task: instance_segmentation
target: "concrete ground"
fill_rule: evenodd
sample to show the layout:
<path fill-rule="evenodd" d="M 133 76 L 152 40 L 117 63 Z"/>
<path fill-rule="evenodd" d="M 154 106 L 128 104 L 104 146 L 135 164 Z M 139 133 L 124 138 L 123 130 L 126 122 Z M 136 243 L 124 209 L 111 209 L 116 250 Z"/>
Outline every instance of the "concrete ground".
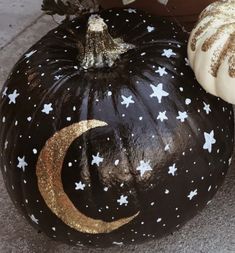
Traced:
<path fill-rule="evenodd" d="M 114 248 L 99 252 L 123 253 L 128 252 L 149 253 L 153 252 L 164 253 L 235 253 L 235 162 L 234 160 L 224 185 L 210 204 L 203 212 L 192 220 L 178 232 L 160 240 L 156 240 L 142 245 L 119 248 Z M 11 68 L 22 53 L 28 48 L 50 29 L 56 25 L 54 21 L 49 17 L 44 16 L 40 11 L 40 0 L 14 0 L 8 1 L 4 0 L 0 0 L 0 89 Z M 94 253 L 100 251 L 72 247 L 52 241 L 42 234 L 38 234 L 16 211 L 6 192 L 1 175 L 0 176 L 0 253 L 39 253 L 46 252 L 51 253 L 55 252 L 60 253 L 71 253 L 75 252 L 88 253 Z"/>

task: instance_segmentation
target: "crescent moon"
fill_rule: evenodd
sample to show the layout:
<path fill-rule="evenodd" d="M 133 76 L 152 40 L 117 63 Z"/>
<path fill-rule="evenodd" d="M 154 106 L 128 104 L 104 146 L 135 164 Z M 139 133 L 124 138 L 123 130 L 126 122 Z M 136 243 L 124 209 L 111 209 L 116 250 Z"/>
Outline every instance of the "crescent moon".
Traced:
<path fill-rule="evenodd" d="M 61 176 L 64 159 L 68 149 L 74 140 L 89 130 L 94 128 L 106 126 L 106 122 L 95 120 L 88 120 L 87 121 L 83 121 L 71 125 L 57 132 L 49 139 L 48 139 L 39 156 L 36 167 L 36 175 L 37 177 L 39 190 L 46 204 L 51 211 L 68 226 L 80 232 L 92 234 L 109 233 L 119 228 L 132 221 L 139 213 L 139 212 L 134 215 L 127 218 L 123 218 L 112 222 L 105 222 L 105 221 L 88 217 L 77 209 L 64 191 Z"/>

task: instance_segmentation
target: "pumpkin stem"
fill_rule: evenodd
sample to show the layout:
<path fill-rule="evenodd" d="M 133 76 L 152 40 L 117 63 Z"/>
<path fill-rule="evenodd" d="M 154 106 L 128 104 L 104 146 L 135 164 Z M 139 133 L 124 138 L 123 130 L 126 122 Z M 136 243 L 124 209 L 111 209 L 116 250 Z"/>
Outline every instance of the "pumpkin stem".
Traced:
<path fill-rule="evenodd" d="M 88 21 L 88 27 L 86 37 L 86 43 L 84 51 L 84 57 L 82 61 L 81 65 L 84 69 L 95 68 L 111 67 L 120 56 L 125 53 L 129 50 L 134 48 L 135 46 L 131 44 L 125 43 L 122 39 L 118 38 L 119 39 L 113 39 L 109 33 L 107 24 L 104 21 L 99 15 L 91 15 Z"/>

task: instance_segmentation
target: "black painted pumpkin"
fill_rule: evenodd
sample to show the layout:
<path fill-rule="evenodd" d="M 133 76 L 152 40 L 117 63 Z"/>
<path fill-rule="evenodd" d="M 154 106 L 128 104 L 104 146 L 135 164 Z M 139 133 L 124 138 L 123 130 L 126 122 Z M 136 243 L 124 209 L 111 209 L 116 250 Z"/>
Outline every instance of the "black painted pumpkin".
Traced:
<path fill-rule="evenodd" d="M 177 25 L 166 20 L 155 18 L 134 9 L 116 9 L 102 12 L 98 15 L 88 16 L 68 22 L 51 31 L 30 49 L 16 64 L 3 89 L 0 105 L 1 121 L 0 129 L 1 165 L 5 182 L 10 195 L 16 205 L 34 226 L 51 237 L 68 243 L 101 247 L 141 242 L 162 236 L 180 227 L 208 203 L 221 185 L 228 168 L 233 146 L 233 108 L 225 102 L 204 92 L 197 83 L 186 59 L 186 36 Z M 89 26 L 86 36 L 87 22 Z"/>

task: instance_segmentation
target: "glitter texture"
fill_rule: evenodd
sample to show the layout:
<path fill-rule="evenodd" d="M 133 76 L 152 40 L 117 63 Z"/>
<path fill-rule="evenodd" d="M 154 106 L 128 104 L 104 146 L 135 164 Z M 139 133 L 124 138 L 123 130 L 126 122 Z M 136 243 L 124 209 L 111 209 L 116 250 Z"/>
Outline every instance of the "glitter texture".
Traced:
<path fill-rule="evenodd" d="M 96 120 L 89 120 L 87 121 L 82 121 L 69 126 L 54 134 L 46 143 L 39 156 L 36 169 L 39 190 L 42 196 L 50 210 L 67 225 L 74 229 L 84 233 L 96 234 L 103 233 L 109 233 L 128 223 L 134 219 L 139 213 L 127 218 L 123 218 L 112 222 L 105 222 L 101 220 L 90 218 L 80 212 L 76 208 L 68 197 L 64 191 L 61 178 L 63 163 L 66 153 L 73 141 L 84 133 L 91 129 L 108 125 L 104 122 Z"/>
<path fill-rule="evenodd" d="M 201 49 L 204 53 L 210 50 L 213 50 L 213 55 L 211 58 L 210 72 L 212 76 L 217 77 L 220 67 L 224 61 L 228 60 L 228 73 L 230 77 L 235 78 L 235 73 L 234 71 L 235 67 L 234 63 L 235 45 L 235 0 L 229 0 L 227 1 L 219 1 L 212 4 L 205 9 L 200 16 L 199 21 L 195 29 L 194 28 L 194 33 L 190 41 L 190 47 L 192 51 L 196 51 L 197 47 L 201 45 Z"/>

